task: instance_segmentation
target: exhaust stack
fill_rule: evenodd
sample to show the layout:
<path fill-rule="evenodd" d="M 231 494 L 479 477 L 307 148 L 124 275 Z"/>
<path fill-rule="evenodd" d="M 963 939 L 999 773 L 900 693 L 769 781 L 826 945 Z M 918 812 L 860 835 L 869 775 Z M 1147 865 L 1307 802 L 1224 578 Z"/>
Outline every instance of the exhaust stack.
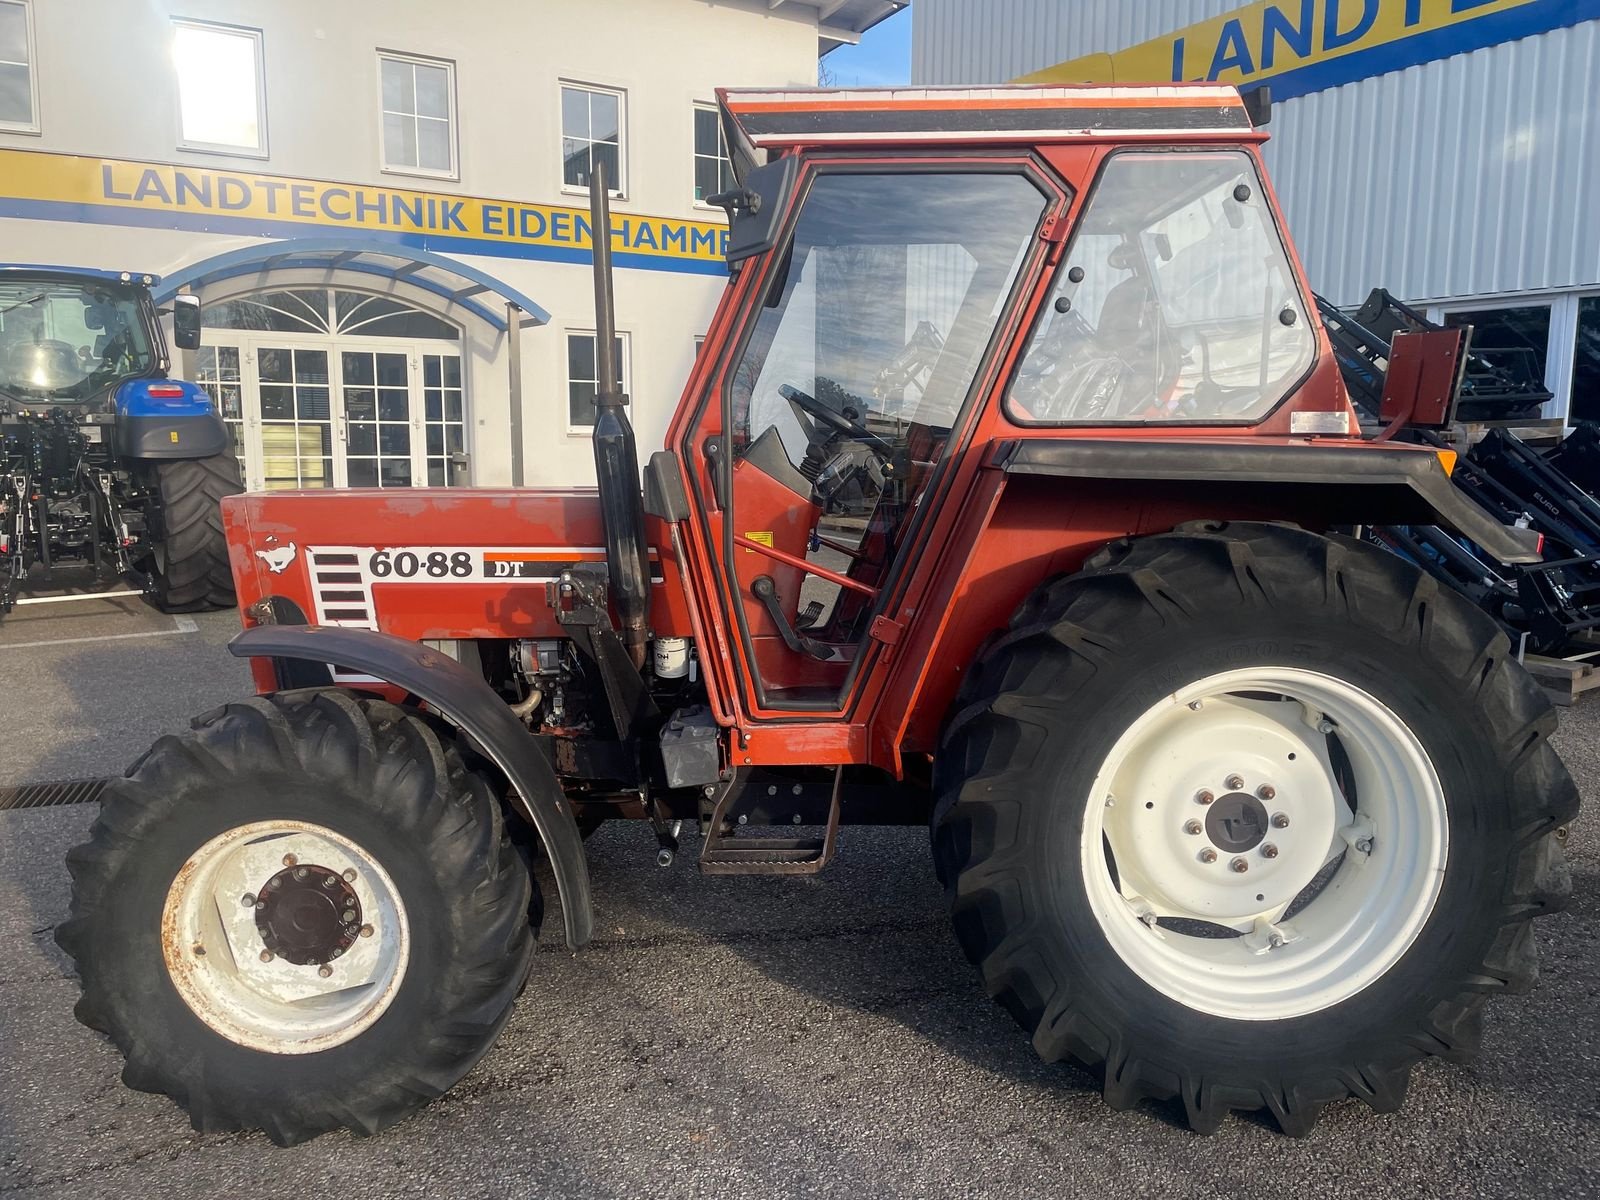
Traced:
<path fill-rule="evenodd" d="M 635 434 L 625 410 L 629 399 L 621 389 L 615 350 L 615 327 L 609 215 L 609 194 L 604 161 L 595 161 L 590 188 L 591 227 L 595 296 L 597 412 L 592 438 L 606 544 L 610 590 L 622 627 L 622 640 L 637 668 L 644 669 L 649 625 L 649 571 Z"/>

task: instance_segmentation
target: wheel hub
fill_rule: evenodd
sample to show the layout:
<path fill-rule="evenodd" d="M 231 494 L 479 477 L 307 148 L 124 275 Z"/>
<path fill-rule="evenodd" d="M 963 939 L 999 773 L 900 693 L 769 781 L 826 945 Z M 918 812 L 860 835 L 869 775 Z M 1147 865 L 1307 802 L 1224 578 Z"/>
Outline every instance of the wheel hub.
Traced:
<path fill-rule="evenodd" d="M 321 965 L 343 955 L 355 942 L 360 933 L 362 912 L 359 897 L 339 873 L 318 865 L 303 864 L 284 868 L 265 883 L 255 906 L 255 922 L 265 949 L 294 965 Z"/>
<path fill-rule="evenodd" d="M 238 1044 L 273 1053 L 314 1053 L 355 1037 L 379 1018 L 394 998 L 407 971 L 410 952 L 409 924 L 398 888 L 381 861 L 354 840 L 327 827 L 289 819 L 253 821 L 225 831 L 198 848 L 176 873 L 160 918 L 162 951 L 170 978 L 187 1005 L 210 1029 Z"/>
<path fill-rule="evenodd" d="M 1369 693 L 1338 677 L 1290 666 L 1233 669 L 1203 678 L 1155 703 L 1118 738 L 1091 787 L 1079 855 L 1091 906 L 1115 953 L 1146 982 L 1193 1009 L 1234 1018 L 1268 1021 L 1318 1011 L 1359 990 L 1387 971 L 1416 937 L 1437 899 L 1450 837 L 1442 787 L 1424 749 L 1405 721 Z M 1336 766 L 1331 745 L 1336 736 L 1343 765 Z"/>
<path fill-rule="evenodd" d="M 1232 792 L 1216 800 L 1208 809 L 1205 820 L 1205 831 L 1210 842 L 1223 852 L 1238 854 L 1252 850 L 1265 839 L 1269 826 L 1269 815 L 1266 808 L 1256 797 L 1243 792 Z"/>

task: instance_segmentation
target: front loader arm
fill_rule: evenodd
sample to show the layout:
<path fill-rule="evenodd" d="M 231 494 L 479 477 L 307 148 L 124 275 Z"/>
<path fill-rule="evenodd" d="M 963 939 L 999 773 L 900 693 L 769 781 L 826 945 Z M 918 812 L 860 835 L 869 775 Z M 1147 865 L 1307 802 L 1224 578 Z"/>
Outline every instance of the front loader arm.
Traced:
<path fill-rule="evenodd" d="M 525 728 L 483 680 L 446 655 L 417 642 L 374 631 L 331 626 L 263 625 L 240 632 L 227 647 L 233 656 L 331 664 L 366 673 L 404 689 L 464 730 L 507 776 L 526 817 L 533 823 L 546 849 L 560 894 L 567 942 L 574 950 L 588 943 L 593 931 L 592 901 L 582 840 L 571 808 L 551 766 Z"/>

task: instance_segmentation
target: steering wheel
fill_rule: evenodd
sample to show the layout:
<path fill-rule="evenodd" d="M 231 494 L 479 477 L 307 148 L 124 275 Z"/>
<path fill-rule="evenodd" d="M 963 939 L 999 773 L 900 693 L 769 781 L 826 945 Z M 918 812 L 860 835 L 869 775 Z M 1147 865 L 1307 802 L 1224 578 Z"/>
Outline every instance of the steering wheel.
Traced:
<path fill-rule="evenodd" d="M 778 394 L 791 404 L 829 428 L 836 435 L 847 435 L 863 442 L 881 454 L 892 455 L 894 449 L 885 439 L 869 430 L 862 422 L 854 421 L 819 401 L 809 394 L 788 384 L 781 384 L 778 388 Z"/>

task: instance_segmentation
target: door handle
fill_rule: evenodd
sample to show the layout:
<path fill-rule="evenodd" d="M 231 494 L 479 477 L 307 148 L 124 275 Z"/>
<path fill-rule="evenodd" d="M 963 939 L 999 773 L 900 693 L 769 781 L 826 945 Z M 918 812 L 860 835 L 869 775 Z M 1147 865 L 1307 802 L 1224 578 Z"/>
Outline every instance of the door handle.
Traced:
<path fill-rule="evenodd" d="M 702 447 L 706 458 L 708 472 L 712 486 L 715 507 L 723 512 L 728 510 L 727 490 L 728 486 L 726 464 L 724 460 L 722 443 L 718 436 L 707 437 Z"/>

